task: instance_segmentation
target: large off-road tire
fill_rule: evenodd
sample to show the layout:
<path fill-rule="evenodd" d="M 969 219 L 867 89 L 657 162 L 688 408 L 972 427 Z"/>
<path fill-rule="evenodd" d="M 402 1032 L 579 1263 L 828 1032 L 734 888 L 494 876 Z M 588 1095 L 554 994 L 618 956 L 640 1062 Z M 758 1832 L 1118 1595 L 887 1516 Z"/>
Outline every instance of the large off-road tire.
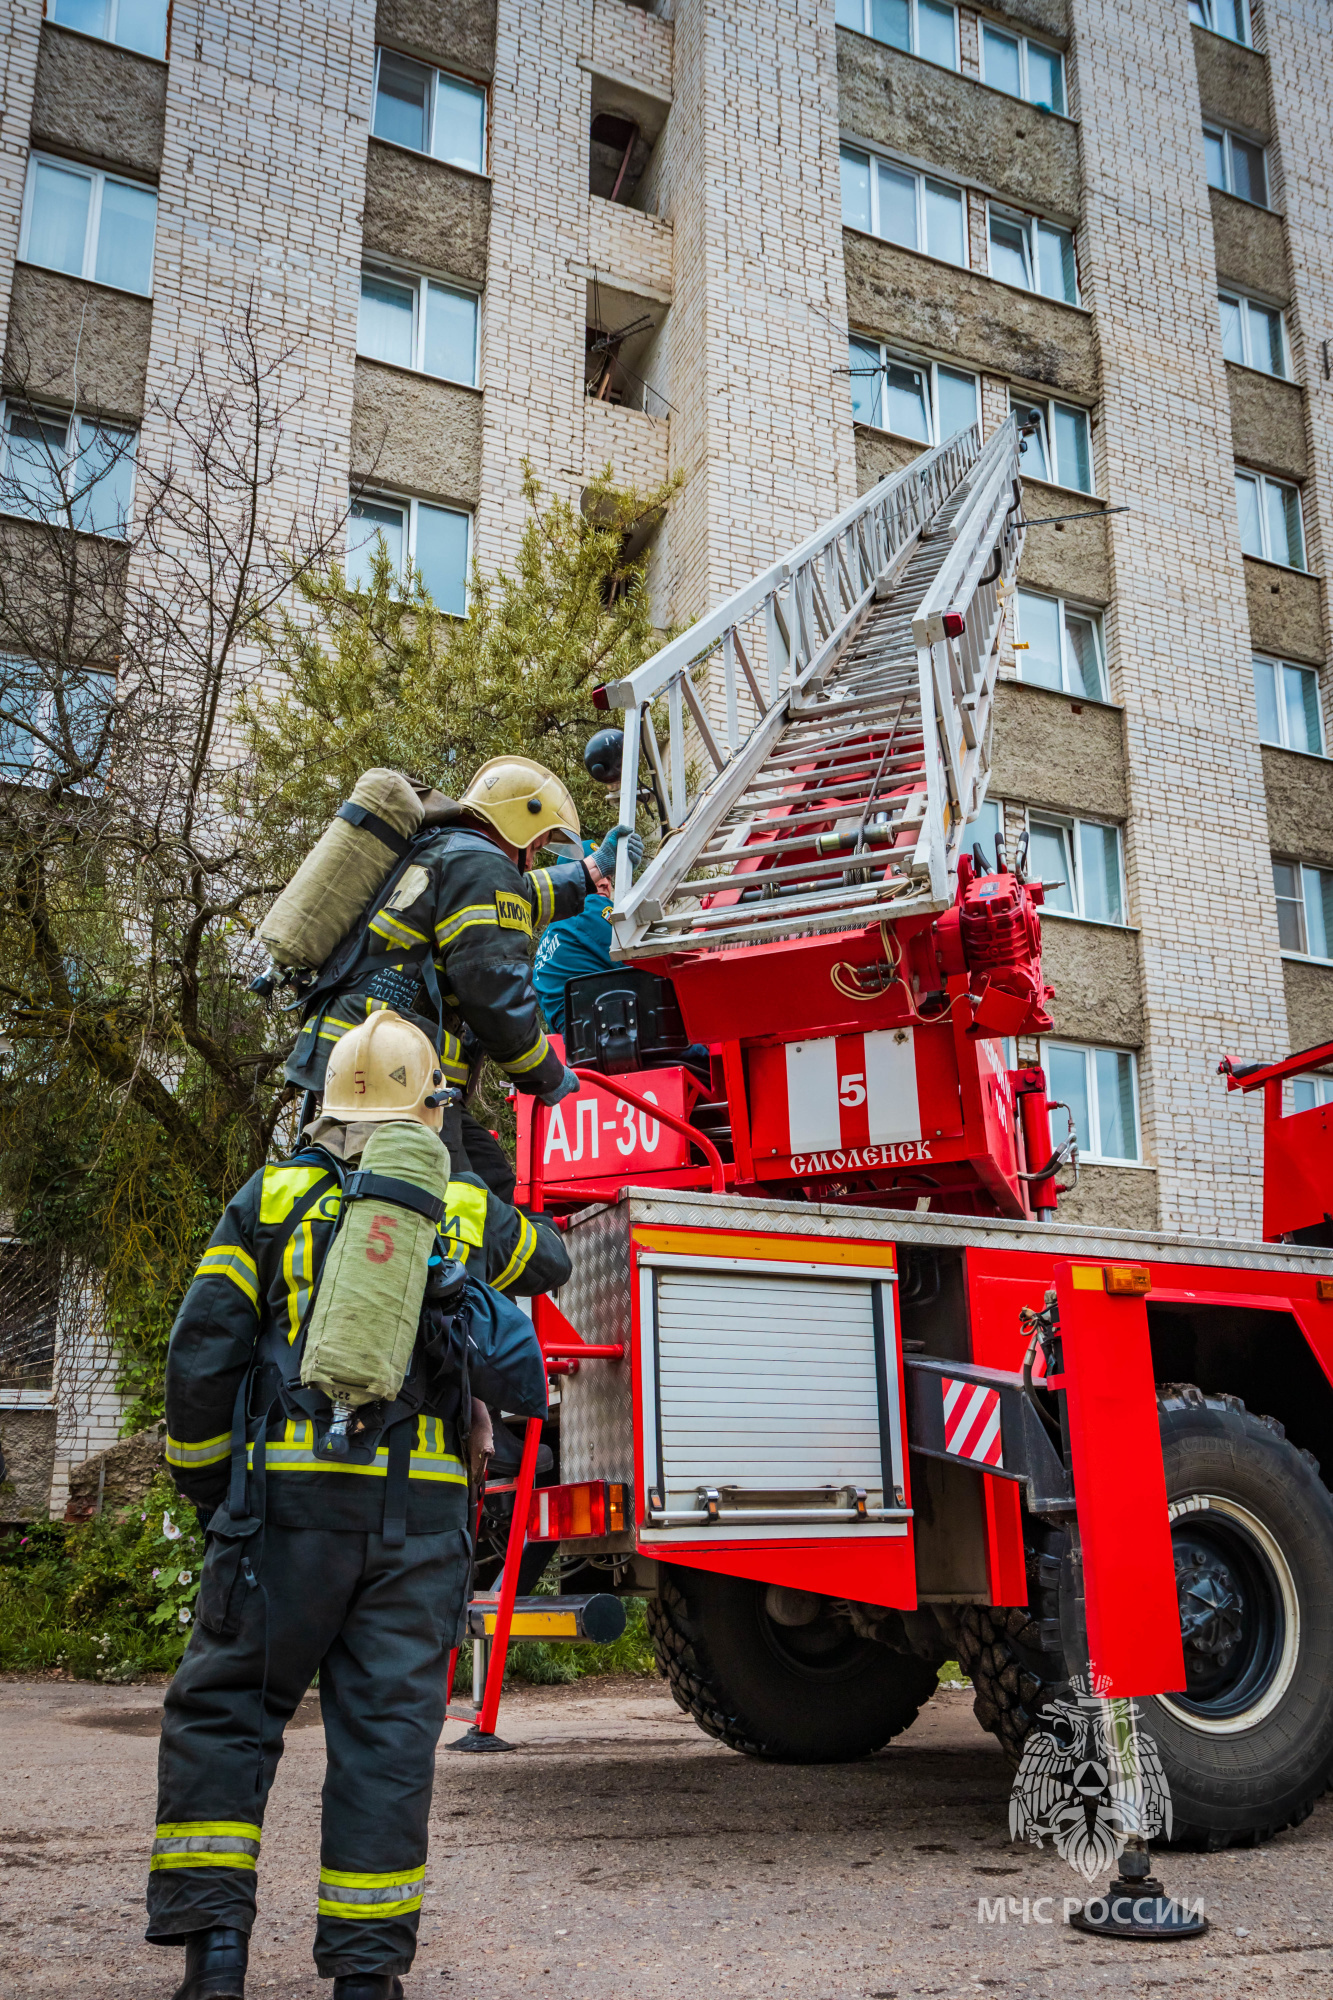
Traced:
<path fill-rule="evenodd" d="M 663 1564 L 656 1596 L 648 1600 L 647 1617 L 659 1668 L 677 1703 L 710 1735 L 748 1756 L 800 1763 L 847 1761 L 865 1756 L 908 1727 L 937 1685 L 936 1669 L 927 1662 L 857 1635 L 846 1615 L 829 1612 L 801 1626 L 780 1625 L 769 1615 L 765 1584 Z"/>
<path fill-rule="evenodd" d="M 1211 1849 L 1251 1844 L 1304 1819 L 1328 1785 L 1333 1759 L 1333 1502 L 1312 1456 L 1290 1444 L 1277 1420 L 1251 1415 L 1237 1398 L 1170 1384 L 1159 1390 L 1160 1423 L 1181 1606 L 1187 1677 L 1185 1693 L 1143 1700 L 1143 1726 L 1157 1745 L 1172 1802 L 1172 1842 Z M 965 1612 L 958 1657 L 976 1686 L 975 1712 L 1016 1762 L 1037 1709 L 1066 1680 L 1059 1621 L 1064 1536 L 1035 1526 L 1028 1558 L 1029 1610 Z"/>

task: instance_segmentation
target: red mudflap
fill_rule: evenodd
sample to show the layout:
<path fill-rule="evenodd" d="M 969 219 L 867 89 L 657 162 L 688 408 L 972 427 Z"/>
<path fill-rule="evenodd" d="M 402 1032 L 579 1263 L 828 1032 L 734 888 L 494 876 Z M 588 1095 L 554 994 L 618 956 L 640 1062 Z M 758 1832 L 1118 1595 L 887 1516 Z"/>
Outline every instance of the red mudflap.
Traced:
<path fill-rule="evenodd" d="M 1065 1259 L 1055 1265 L 1074 1482 L 1083 1557 L 1089 1656 L 1094 1683 L 1113 1696 L 1142 1696 L 1184 1689 L 1185 1673 L 1146 1306 L 1143 1297 L 1108 1294 L 1105 1266 Z"/>

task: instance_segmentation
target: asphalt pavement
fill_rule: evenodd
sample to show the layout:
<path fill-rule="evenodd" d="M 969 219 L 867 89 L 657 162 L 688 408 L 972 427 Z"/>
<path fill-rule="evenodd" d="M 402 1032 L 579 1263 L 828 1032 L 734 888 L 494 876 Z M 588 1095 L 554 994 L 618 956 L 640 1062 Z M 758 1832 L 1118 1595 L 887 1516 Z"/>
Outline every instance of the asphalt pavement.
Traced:
<path fill-rule="evenodd" d="M 969 1694 L 943 1690 L 899 1742 L 861 1764 L 802 1768 L 757 1764 L 715 1745 L 678 1711 L 658 1681 L 622 1680 L 519 1691 L 505 1701 L 500 1732 L 516 1746 L 510 1755 L 471 1757 L 440 1748 L 420 1952 L 405 1988 L 410 2000 L 666 2000 L 787 1994 L 798 2000 L 919 2000 L 919 1996 L 1150 1996 L 1173 1990 L 1211 2000 L 1251 1994 L 1333 1996 L 1332 1801 L 1258 1852 L 1160 1856 L 1160 1871 L 1175 1894 L 1203 1900 L 1212 1928 L 1199 1942 L 1147 1945 L 1094 1942 L 1063 1926 L 1063 1900 L 1082 1894 L 1079 1878 L 1053 1852 L 1014 1847 L 1007 1836 L 1008 1767 L 971 1715 Z M 170 2000 L 183 1957 L 143 1943 L 143 1882 L 152 1825 L 160 1688 L 0 1680 L 0 1997 L 21 2000 Z M 323 1743 L 316 1697 L 308 1697 L 290 1734 L 267 1817 L 248 1994 L 286 2000 L 329 2000 L 311 1964 Z"/>

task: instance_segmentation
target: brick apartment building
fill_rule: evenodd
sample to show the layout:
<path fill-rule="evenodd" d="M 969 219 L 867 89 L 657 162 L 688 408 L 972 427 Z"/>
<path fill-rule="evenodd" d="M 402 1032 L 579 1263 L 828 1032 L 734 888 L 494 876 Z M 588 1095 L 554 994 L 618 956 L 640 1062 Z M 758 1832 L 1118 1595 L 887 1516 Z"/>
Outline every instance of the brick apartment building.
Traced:
<path fill-rule="evenodd" d="M 1041 873 L 1064 881 L 1044 930 L 1057 1030 L 1042 1052 L 1058 1092 L 1078 1107 L 1086 1168 L 1068 1213 L 1121 1224 L 1257 1235 L 1260 1146 L 1255 1111 L 1227 1100 L 1211 1070 L 1221 1050 L 1266 1057 L 1333 1036 L 1333 789 L 1325 756 L 1326 563 L 1333 533 L 1333 157 L 1333 17 L 1321 0 L 1024 0 L 987 8 L 930 0 L 377 0 L 45 0 L 7 0 L 0 133 L 0 313 L 57 430 L 80 401 L 136 433 L 140 464 L 160 447 L 152 411 L 250 295 L 299 352 L 309 391 L 286 479 L 298 493 L 316 461 L 359 489 L 348 561 L 373 532 L 422 568 L 441 605 L 461 610 L 471 556 L 488 569 L 512 559 L 524 519 L 520 459 L 571 498 L 604 462 L 642 485 L 680 468 L 686 483 L 653 543 L 650 573 L 662 621 L 694 618 L 880 478 L 978 414 L 987 433 L 1016 406 L 1040 420 L 1025 461 L 1028 516 L 1083 516 L 1029 531 L 1013 651 L 1000 692 L 987 836 L 1028 826 Z"/>

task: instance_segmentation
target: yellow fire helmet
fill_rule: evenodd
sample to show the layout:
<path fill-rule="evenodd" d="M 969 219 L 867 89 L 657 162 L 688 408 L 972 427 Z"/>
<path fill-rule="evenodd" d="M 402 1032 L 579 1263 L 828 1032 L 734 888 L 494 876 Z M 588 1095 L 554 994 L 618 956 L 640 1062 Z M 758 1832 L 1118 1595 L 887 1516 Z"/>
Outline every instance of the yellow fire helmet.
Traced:
<path fill-rule="evenodd" d="M 577 809 L 567 788 L 555 774 L 534 760 L 516 755 L 491 759 L 477 770 L 458 803 L 490 823 L 505 841 L 521 850 L 559 830 L 575 843 L 581 839 Z"/>
<path fill-rule="evenodd" d="M 352 1122 L 382 1122 L 413 1119 L 438 1132 L 443 1122 L 443 1107 L 431 1102 L 445 1083 L 433 1048 L 426 1034 L 392 1010 L 381 1010 L 341 1036 L 335 1044 L 328 1061 L 323 1093 L 323 1113 Z"/>

